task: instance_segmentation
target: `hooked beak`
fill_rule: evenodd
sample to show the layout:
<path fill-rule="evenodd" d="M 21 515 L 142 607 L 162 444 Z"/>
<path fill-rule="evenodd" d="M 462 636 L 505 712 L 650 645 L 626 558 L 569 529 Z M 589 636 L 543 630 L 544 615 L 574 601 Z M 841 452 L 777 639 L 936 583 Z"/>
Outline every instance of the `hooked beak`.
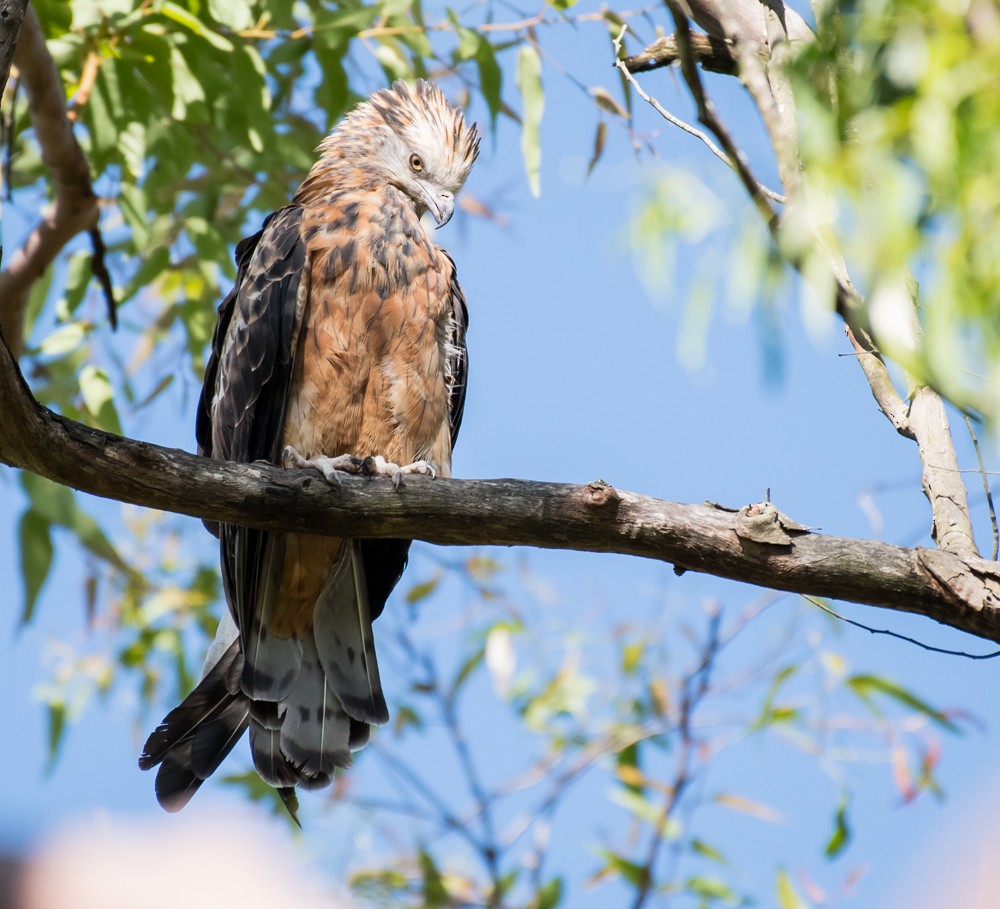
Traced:
<path fill-rule="evenodd" d="M 423 197 L 428 209 L 435 221 L 437 228 L 444 226 L 451 218 L 454 211 L 455 201 L 454 194 L 449 191 L 439 189 L 425 184 L 420 187 Z"/>

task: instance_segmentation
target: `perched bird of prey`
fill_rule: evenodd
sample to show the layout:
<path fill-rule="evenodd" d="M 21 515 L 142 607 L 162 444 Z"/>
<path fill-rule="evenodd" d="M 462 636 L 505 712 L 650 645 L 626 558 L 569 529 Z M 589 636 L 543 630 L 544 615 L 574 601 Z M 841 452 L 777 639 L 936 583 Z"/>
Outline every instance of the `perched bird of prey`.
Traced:
<path fill-rule="evenodd" d="M 390 476 L 397 485 L 405 473 L 450 476 L 452 447 L 459 429 L 465 400 L 467 309 L 452 259 L 431 240 L 420 219 L 425 213 L 444 226 L 478 153 L 479 135 L 435 85 L 422 81 L 377 92 L 346 116 L 320 146 L 319 158 L 288 206 L 268 216 L 261 231 L 236 246 L 237 282 L 221 305 L 197 417 L 199 452 L 218 459 L 318 468 L 334 482 L 338 470 Z M 248 729 L 254 766 L 263 779 L 277 788 L 294 814 L 294 787 L 324 787 L 368 740 L 370 726 L 388 721 L 371 628 L 405 567 L 410 541 L 345 539 L 209 525 L 220 539 L 222 577 L 228 608 L 207 659 L 201 682 L 149 737 L 138 765 L 144 770 L 160 764 L 155 789 L 162 807 L 179 811 Z"/>

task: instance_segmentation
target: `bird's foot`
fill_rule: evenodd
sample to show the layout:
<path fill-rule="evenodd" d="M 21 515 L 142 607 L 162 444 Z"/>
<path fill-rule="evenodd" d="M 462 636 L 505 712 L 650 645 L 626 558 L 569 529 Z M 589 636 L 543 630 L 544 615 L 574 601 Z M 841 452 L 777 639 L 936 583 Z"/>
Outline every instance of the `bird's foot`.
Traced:
<path fill-rule="evenodd" d="M 371 476 L 391 476 L 394 488 L 398 490 L 405 475 L 419 474 L 435 478 L 437 474 L 436 470 L 432 464 L 424 459 L 402 466 L 388 461 L 379 454 L 365 459 L 362 471 Z"/>
<path fill-rule="evenodd" d="M 399 489 L 404 475 L 420 474 L 435 478 L 437 474 L 436 470 L 430 462 L 422 460 L 405 465 L 400 465 L 387 461 L 381 454 L 364 458 L 349 454 L 333 457 L 319 456 L 307 459 L 291 446 L 286 446 L 282 453 L 282 465 L 286 468 L 315 469 L 320 471 L 331 485 L 340 485 L 339 473 L 369 476 L 387 476 L 391 478 L 395 489 Z"/>
<path fill-rule="evenodd" d="M 346 454 L 336 457 L 319 456 L 312 458 L 306 458 L 302 455 L 292 446 L 286 446 L 282 453 L 282 465 L 286 468 L 314 469 L 320 471 L 328 482 L 334 485 L 340 485 L 339 472 L 357 475 L 369 472 L 365 468 L 366 460 L 353 455 Z"/>

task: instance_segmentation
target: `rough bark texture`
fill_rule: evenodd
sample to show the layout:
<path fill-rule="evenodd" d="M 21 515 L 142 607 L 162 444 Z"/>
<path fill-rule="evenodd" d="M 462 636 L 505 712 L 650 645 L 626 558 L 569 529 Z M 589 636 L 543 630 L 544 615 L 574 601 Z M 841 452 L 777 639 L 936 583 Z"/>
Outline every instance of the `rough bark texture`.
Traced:
<path fill-rule="evenodd" d="M 72 126 L 66 115 L 64 90 L 55 64 L 46 46 L 40 22 L 33 8 L 28 7 L 24 15 L 14 57 L 27 97 L 36 139 L 41 149 L 42 158 L 52 175 L 55 197 L 49 211 L 44 214 L 21 248 L 10 257 L 6 268 L 0 275 L 0 325 L 12 350 L 19 356 L 21 351 L 25 311 L 31 287 L 75 234 L 95 228 L 98 218 L 98 203 L 92 187 L 88 163 L 72 132 Z"/>
<path fill-rule="evenodd" d="M 34 402 L 7 348 L 0 346 L 0 460 L 91 494 L 201 518 L 273 529 L 374 537 L 412 537 L 440 544 L 522 546 L 629 554 L 673 563 L 678 570 L 694 570 L 776 589 L 842 599 L 925 615 L 983 638 L 1000 642 L 1000 564 L 936 550 L 908 549 L 879 542 L 831 537 L 813 533 L 789 520 L 768 502 L 735 510 L 712 504 L 676 504 L 617 490 L 602 482 L 581 486 L 511 480 L 436 480 L 409 477 L 398 492 L 389 480 L 345 479 L 341 486 L 329 486 L 318 472 L 216 461 L 96 431 L 52 413 Z"/>

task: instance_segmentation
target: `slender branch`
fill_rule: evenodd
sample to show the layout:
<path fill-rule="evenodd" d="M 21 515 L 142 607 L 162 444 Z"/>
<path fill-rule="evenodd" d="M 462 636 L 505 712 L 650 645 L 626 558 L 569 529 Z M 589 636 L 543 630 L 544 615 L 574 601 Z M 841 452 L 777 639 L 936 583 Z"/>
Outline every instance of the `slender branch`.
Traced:
<path fill-rule="evenodd" d="M 340 486 L 329 486 L 317 472 L 212 460 L 91 429 L 45 409 L 33 400 L 8 349 L 0 344 L 0 462 L 27 470 L 90 494 L 214 521 L 278 530 L 373 538 L 414 538 L 447 545 L 516 545 L 628 554 L 674 563 L 676 571 L 694 570 L 779 590 L 836 598 L 920 614 L 984 638 L 1000 641 L 1000 564 L 938 550 L 908 549 L 879 542 L 838 538 L 811 533 L 783 516 L 769 502 L 734 511 L 720 506 L 675 504 L 621 491 L 600 482 L 582 486 L 509 480 L 451 480 L 409 479 L 398 493 L 388 483 L 348 477 Z"/>
<path fill-rule="evenodd" d="M 998 522 L 987 471 L 978 439 L 973 427 L 971 418 L 967 414 L 963 414 L 964 419 L 974 447 L 978 463 L 991 523 L 993 541 L 991 558 L 995 561 L 1000 553 L 1000 528 Z"/>
<path fill-rule="evenodd" d="M 845 334 L 855 350 L 858 362 L 866 377 L 873 395 L 881 411 L 902 436 L 913 439 L 914 435 L 909 423 L 906 403 L 898 393 L 889 374 L 885 360 L 873 350 L 861 344 L 854 335 L 850 325 L 845 324 Z"/>
<path fill-rule="evenodd" d="M 20 249 L 11 257 L 8 266 L 0 275 L 0 326 L 15 356 L 19 356 L 23 346 L 23 326 L 26 307 L 31 287 L 69 241 L 79 233 L 97 227 L 98 203 L 92 187 L 88 163 L 74 136 L 67 114 L 63 88 L 58 71 L 46 45 L 38 17 L 30 5 L 25 14 L 14 57 L 27 97 L 36 139 L 40 147 L 42 160 L 51 173 L 55 192 L 55 199 L 50 211 L 43 216 Z"/>
<path fill-rule="evenodd" d="M 698 120 L 712 132 L 732 162 L 745 188 L 761 215 L 773 230 L 777 229 L 778 218 L 767 197 L 762 191 L 760 182 L 753 175 L 745 156 L 715 112 L 714 106 L 703 87 L 691 41 L 692 35 L 686 11 L 679 0 L 665 0 L 674 20 L 677 38 L 681 54 L 681 68 L 686 83 L 695 101 L 698 112 Z"/>
<path fill-rule="evenodd" d="M 907 642 L 927 651 L 952 656 L 956 656 L 972 660 L 991 660 L 1000 657 L 1000 650 L 993 651 L 982 654 L 976 654 L 929 645 L 914 638 L 888 629 L 878 629 L 849 618 L 835 611 L 820 600 L 807 595 L 802 597 L 813 605 L 835 618 L 845 623 L 866 631 L 874 635 L 886 635 Z"/>
<path fill-rule="evenodd" d="M 615 65 L 639 96 L 667 121 L 703 142 L 715 156 L 733 170 L 737 170 L 737 164 L 715 144 L 708 135 L 670 113 L 658 101 L 647 94 L 634 77 L 621 54 L 621 42 L 628 27 L 626 23 L 614 41 L 616 56 Z M 784 197 L 763 185 L 759 185 L 760 191 L 770 199 L 778 203 L 784 203 Z"/>

